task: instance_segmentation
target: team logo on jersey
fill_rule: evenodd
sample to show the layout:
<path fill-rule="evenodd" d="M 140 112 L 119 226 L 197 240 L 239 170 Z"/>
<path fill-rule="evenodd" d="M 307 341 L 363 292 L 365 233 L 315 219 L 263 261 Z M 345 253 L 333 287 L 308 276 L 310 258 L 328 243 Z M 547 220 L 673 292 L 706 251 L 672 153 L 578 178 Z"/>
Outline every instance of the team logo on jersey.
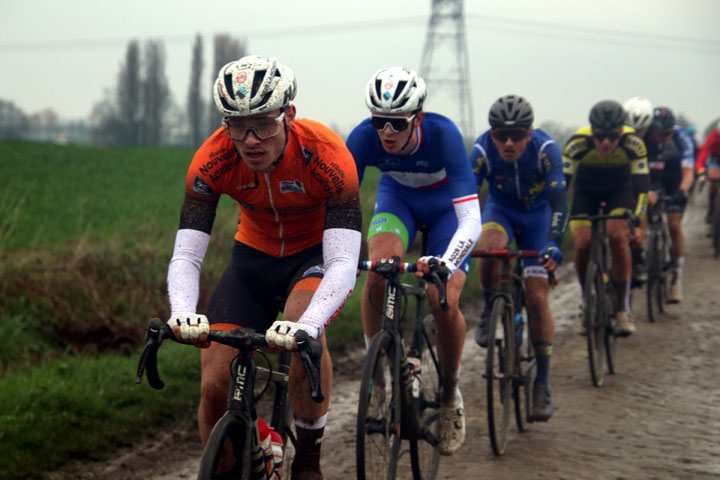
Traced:
<path fill-rule="evenodd" d="M 303 146 L 301 146 L 301 149 L 304 160 L 306 165 L 308 165 L 315 155 L 316 154 Z"/>
<path fill-rule="evenodd" d="M 213 190 L 207 182 L 197 175 L 196 174 L 193 183 L 192 190 L 197 193 L 202 195 L 213 196 L 214 194 Z"/>
<path fill-rule="evenodd" d="M 280 181 L 280 193 L 301 193 L 306 194 L 303 183 L 299 180 L 292 180 L 290 181 Z"/>

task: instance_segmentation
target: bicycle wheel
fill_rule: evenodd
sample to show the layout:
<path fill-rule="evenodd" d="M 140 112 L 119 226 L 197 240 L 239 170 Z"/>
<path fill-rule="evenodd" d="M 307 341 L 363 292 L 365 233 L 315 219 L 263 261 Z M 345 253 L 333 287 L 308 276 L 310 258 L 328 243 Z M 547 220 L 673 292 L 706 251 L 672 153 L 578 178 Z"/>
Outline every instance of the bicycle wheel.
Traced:
<path fill-rule="evenodd" d="M 661 259 L 659 255 L 660 250 L 658 246 L 660 240 L 657 233 L 653 232 L 649 234 L 647 245 L 647 268 L 648 280 L 646 286 L 646 298 L 648 321 L 652 323 L 655 322 L 657 313 L 659 313 L 657 306 L 657 298 L 661 274 L 662 270 Z"/>
<path fill-rule="evenodd" d="M 504 454 L 507 444 L 511 409 L 512 375 L 514 371 L 515 357 L 514 320 L 511 316 L 511 310 L 506 304 L 505 297 L 496 297 L 492 304 L 486 361 L 486 385 L 488 424 L 489 434 L 492 450 L 496 456 Z"/>
<path fill-rule="evenodd" d="M 414 480 L 432 480 L 436 477 L 440 459 L 438 443 L 439 435 L 439 411 L 441 395 L 441 387 L 439 365 L 434 348 L 435 342 L 435 322 L 432 315 L 427 315 L 422 323 L 423 333 L 423 343 L 420 348 L 421 358 L 420 389 L 415 411 L 419 412 L 419 422 L 423 438 L 415 439 L 410 441 L 411 466 Z"/>
<path fill-rule="evenodd" d="M 720 256 L 720 191 L 716 195 L 713 209 L 712 228 L 712 237 L 713 243 L 714 257 L 717 258 Z"/>
<path fill-rule="evenodd" d="M 395 479 L 400 449 L 400 402 L 399 359 L 392 336 L 384 331 L 380 331 L 373 338 L 366 357 L 361 383 L 357 420 L 356 443 L 356 467 L 358 480 L 387 479 Z"/>
<path fill-rule="evenodd" d="M 604 340 L 607 365 L 607 372 L 610 374 L 615 374 L 616 366 L 617 337 L 614 331 L 614 325 L 611 325 L 611 317 L 610 312 L 613 311 L 613 299 L 617 295 L 608 282 L 606 286 L 604 298 L 605 298 L 605 314 L 603 315 L 604 327 Z"/>
<path fill-rule="evenodd" d="M 529 422 L 528 417 L 532 407 L 532 387 L 534 379 L 536 375 L 536 361 L 527 314 L 523 307 L 523 322 L 516 337 L 520 343 L 518 347 L 521 377 L 513 380 L 513 392 L 512 392 L 515 408 L 515 417 L 517 429 L 521 433 L 527 431 Z"/>
<path fill-rule="evenodd" d="M 603 385 L 605 374 L 606 325 L 605 284 L 595 262 L 589 262 L 584 289 L 584 309 L 587 345 L 590 370 L 593 385 L 599 387 Z"/>
<path fill-rule="evenodd" d="M 233 475 L 239 478 L 249 478 L 250 473 L 251 431 L 246 426 L 245 422 L 227 412 L 213 427 L 202 455 L 198 476 L 198 480 L 210 480 L 216 478 L 229 478 L 230 472 L 223 472 L 219 476 L 217 471 L 224 448 L 227 439 L 232 443 L 236 463 L 232 469 Z"/>
<path fill-rule="evenodd" d="M 283 454 L 280 479 L 289 480 L 291 476 L 291 465 L 295 455 L 297 441 L 294 430 L 294 422 L 292 410 L 287 392 L 287 382 L 273 382 L 274 396 L 272 414 L 270 426 L 281 435 L 283 446 Z M 279 354 L 278 366 L 278 370 L 285 373 L 289 372 L 290 358 L 290 352 L 283 352 Z"/>

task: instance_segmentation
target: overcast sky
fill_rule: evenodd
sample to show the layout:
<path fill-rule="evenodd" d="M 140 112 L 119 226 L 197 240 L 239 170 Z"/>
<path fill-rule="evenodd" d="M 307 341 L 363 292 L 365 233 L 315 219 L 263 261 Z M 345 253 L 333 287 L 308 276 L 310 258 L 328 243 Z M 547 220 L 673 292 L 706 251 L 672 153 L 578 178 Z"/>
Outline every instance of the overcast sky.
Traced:
<path fill-rule="evenodd" d="M 374 70 L 396 64 L 419 70 L 431 11 L 431 0 L 302 0 L 250 1 L 232 0 L 125 0 L 118 2 L 91 0 L 0 0 L 0 99 L 9 100 L 28 114 L 52 107 L 62 118 L 83 118 L 115 83 L 129 40 L 163 39 L 166 50 L 166 73 L 175 100 L 184 110 L 190 73 L 191 48 L 196 34 L 204 35 L 206 89 L 209 93 L 212 34 L 224 32 L 246 40 L 249 53 L 276 57 L 294 70 L 298 81 L 297 114 L 333 125 L 345 133 L 368 115 L 363 99 L 363 88 Z M 588 111 L 594 102 L 608 98 L 623 101 L 638 94 L 685 115 L 701 129 L 720 115 L 720 0 L 606 0 L 599 2 L 560 0 L 505 0 L 499 1 L 465 0 L 465 10 L 472 106 L 476 133 L 487 128 L 487 109 L 497 97 L 511 92 L 526 96 L 535 109 L 536 123 L 554 119 L 569 127 L 586 124 Z M 458 120 L 459 107 L 446 100 L 433 103 L 432 90 L 425 110 L 438 111 Z"/>

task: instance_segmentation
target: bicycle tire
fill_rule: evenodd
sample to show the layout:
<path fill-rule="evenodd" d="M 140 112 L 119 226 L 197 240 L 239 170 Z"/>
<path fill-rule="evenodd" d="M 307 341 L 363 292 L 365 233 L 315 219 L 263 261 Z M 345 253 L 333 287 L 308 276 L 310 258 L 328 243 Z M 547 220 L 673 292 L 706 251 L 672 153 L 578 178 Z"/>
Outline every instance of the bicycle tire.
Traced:
<path fill-rule="evenodd" d="M 399 358 L 393 338 L 389 333 L 381 330 L 374 336 L 367 353 L 363 369 L 357 418 L 356 443 L 356 468 L 358 480 L 395 479 L 401 444 L 400 431 L 401 406 L 400 401 Z M 369 412 L 372 396 L 380 400 L 381 412 Z M 375 418 L 380 413 L 382 418 Z"/>
<path fill-rule="evenodd" d="M 503 455 L 507 446 L 511 408 L 512 376 L 514 372 L 515 353 L 514 326 L 511 309 L 506 305 L 506 298 L 499 296 L 492 303 L 486 360 L 486 382 L 488 429 L 492 451 L 497 456 Z"/>
<path fill-rule="evenodd" d="M 589 262 L 586 274 L 586 280 L 584 286 L 584 319 L 586 331 L 587 348 L 591 378 L 594 386 L 599 387 L 603 385 L 605 377 L 605 367 L 606 359 L 605 348 L 606 326 L 605 283 L 597 266 L 594 262 Z"/>
<path fill-rule="evenodd" d="M 715 258 L 720 257 L 720 192 L 718 192 L 714 202 L 712 224 L 712 242 L 714 253 L 713 253 Z"/>
<path fill-rule="evenodd" d="M 613 325 L 611 325 L 611 316 L 609 312 L 613 312 L 613 301 L 612 299 L 616 297 L 616 293 L 611 287 L 609 281 L 606 285 L 605 294 L 605 313 L 603 317 L 605 323 L 604 334 L 605 354 L 607 365 L 607 373 L 615 375 L 616 367 L 617 336 L 615 334 Z M 632 295 L 629 300 L 632 304 Z"/>
<path fill-rule="evenodd" d="M 279 433 L 282 439 L 283 456 L 280 477 L 283 480 L 290 480 L 291 474 L 291 465 L 295 455 L 297 442 L 294 430 L 294 424 L 292 408 L 290 402 L 287 391 L 287 384 L 280 385 L 278 381 L 274 383 L 275 390 L 273 403 L 274 403 L 273 413 L 270 426 Z M 282 352 L 279 356 L 278 365 L 278 369 L 285 372 L 289 372 L 290 358 L 290 352 Z"/>
<path fill-rule="evenodd" d="M 532 387 L 534 379 L 536 375 L 537 368 L 534 349 L 526 310 L 523 306 L 523 318 L 522 331 L 520 337 L 523 343 L 518 347 L 521 377 L 513 380 L 513 398 L 515 406 L 515 419 L 517 428 L 520 433 L 526 432 L 531 421 L 529 419 L 532 406 Z"/>
<path fill-rule="evenodd" d="M 244 480 L 250 480 L 251 438 L 251 432 L 246 427 L 245 422 L 229 413 L 225 413 L 213 427 L 203 452 L 197 478 L 199 480 L 211 480 L 219 477 L 216 471 L 223 453 L 226 439 L 232 443 L 235 457 L 235 464 L 232 470 L 236 472 L 235 477 Z M 224 471 L 221 475 L 226 478 L 230 475 Z"/>
<path fill-rule="evenodd" d="M 411 465 L 414 480 L 434 480 L 437 474 L 440 460 L 439 443 L 439 411 L 441 396 L 441 382 L 438 359 L 433 348 L 435 337 L 435 322 L 432 315 L 427 315 L 422 322 L 423 336 L 423 343 L 420 347 L 421 370 L 420 377 L 420 388 L 417 409 L 421 431 L 426 433 L 427 437 L 410 440 Z"/>
<path fill-rule="evenodd" d="M 657 232 L 649 233 L 648 239 L 647 258 L 647 268 L 648 280 L 646 286 L 646 299 L 648 322 L 654 323 L 658 313 L 656 300 L 657 292 L 662 271 L 662 258 L 660 255 L 660 249 L 658 248 L 659 238 Z"/>

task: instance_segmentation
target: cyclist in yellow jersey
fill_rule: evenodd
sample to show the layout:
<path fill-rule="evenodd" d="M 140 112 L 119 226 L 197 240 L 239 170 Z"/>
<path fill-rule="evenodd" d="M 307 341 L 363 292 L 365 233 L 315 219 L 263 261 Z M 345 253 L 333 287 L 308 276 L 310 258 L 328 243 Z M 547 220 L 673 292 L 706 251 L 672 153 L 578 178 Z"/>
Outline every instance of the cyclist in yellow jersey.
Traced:
<path fill-rule="evenodd" d="M 594 105 L 590 112 L 590 126 L 579 129 L 566 145 L 563 151 L 564 170 L 568 186 L 574 178 L 571 216 L 597 214 L 601 202 L 605 202 L 605 213 L 620 213 L 632 210 L 639 219 L 645 216 L 649 183 L 649 172 L 645 145 L 632 128 L 624 126 L 626 115 L 622 105 L 612 100 L 604 100 Z M 631 263 L 629 242 L 630 234 L 627 222 L 623 220 L 610 220 L 606 223 L 612 258 L 612 279 L 615 284 L 617 295 L 615 305 L 618 334 L 631 335 L 635 329 L 629 306 L 629 291 L 631 271 Z M 579 280 L 582 287 L 590 254 L 590 222 L 583 220 L 571 220 L 570 225 L 575 247 L 574 259 Z M 641 245 L 643 241 L 643 230 L 636 227 L 636 234 L 632 241 Z"/>

